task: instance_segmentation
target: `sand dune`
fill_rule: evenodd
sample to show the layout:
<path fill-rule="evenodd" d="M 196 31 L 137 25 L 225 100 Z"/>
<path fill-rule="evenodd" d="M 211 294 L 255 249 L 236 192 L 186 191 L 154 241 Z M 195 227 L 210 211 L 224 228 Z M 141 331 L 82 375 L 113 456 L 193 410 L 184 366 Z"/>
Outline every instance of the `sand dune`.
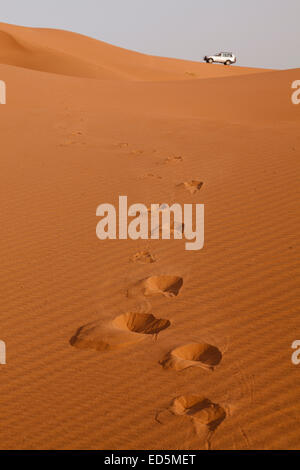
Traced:
<path fill-rule="evenodd" d="M 298 367 L 291 363 L 292 345 L 300 330 L 296 292 L 299 276 L 297 241 L 300 225 L 296 216 L 299 206 L 300 107 L 291 104 L 291 82 L 299 78 L 300 70 L 270 71 L 218 66 L 149 57 L 121 49 L 75 34 L 61 31 L 24 28 L 0 24 L 0 79 L 7 83 L 7 104 L 0 107 L 1 145 L 1 233 L 0 254 L 2 265 L 0 282 L 1 314 L 0 338 L 7 344 L 7 365 L 1 365 L 0 426 L 1 449 L 299 449 L 300 384 Z M 186 252 L 184 240 L 97 240 L 95 209 L 103 202 L 118 204 L 118 195 L 127 195 L 130 203 L 194 203 L 205 203 L 205 244 L 202 251 Z"/>
<path fill-rule="evenodd" d="M 15 105 L 20 102 L 24 105 L 37 106 L 46 105 L 55 110 L 64 103 L 73 103 L 78 109 L 87 107 L 95 112 L 101 107 L 101 112 L 113 119 L 122 119 L 124 115 L 135 116 L 142 114 L 148 117 L 160 117 L 173 119 L 188 118 L 197 118 L 211 120 L 238 122 L 259 122 L 298 121 L 299 114 L 297 105 L 291 106 L 291 83 L 300 74 L 300 69 L 271 72 L 241 76 L 223 77 L 221 81 L 216 77 L 207 79 L 187 81 L 155 82 L 110 81 L 86 80 L 75 77 L 70 78 L 41 72 L 35 72 L 12 66 L 0 64 L 0 71 L 2 79 L 10 82 L 10 88 L 7 92 L 10 96 L 9 104 Z M 143 154 L 143 149 L 124 147 L 125 142 L 118 142 L 114 145 L 120 145 L 128 151 L 133 158 Z M 166 164 L 178 163 L 184 159 L 183 155 L 168 155 L 165 159 Z M 32 93 L 27 93 L 28 89 L 32 89 Z"/>
<path fill-rule="evenodd" d="M 159 80 L 182 80 L 194 78 L 200 78 L 228 76 L 261 72 L 261 69 L 237 67 L 211 67 L 206 64 L 188 61 L 155 57 L 142 54 L 117 47 L 74 33 L 65 31 L 22 27 L 0 23 L 0 63 L 17 66 L 34 70 L 42 71 L 65 75 L 106 80 L 144 80 L 148 81 Z"/>

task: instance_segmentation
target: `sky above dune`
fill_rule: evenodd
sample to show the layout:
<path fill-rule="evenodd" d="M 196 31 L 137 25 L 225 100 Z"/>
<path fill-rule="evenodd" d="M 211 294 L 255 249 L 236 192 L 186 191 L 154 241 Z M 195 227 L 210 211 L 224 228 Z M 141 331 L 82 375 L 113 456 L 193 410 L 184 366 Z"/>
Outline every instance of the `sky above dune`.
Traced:
<path fill-rule="evenodd" d="M 1 4 L 0 21 L 24 26 L 56 28 L 78 32 L 112 44 L 148 54 L 194 60 L 202 60 L 204 55 L 222 51 L 232 51 L 237 54 L 238 64 L 244 66 L 265 67 L 282 69 L 299 67 L 300 39 L 299 27 L 300 9 L 300 0 L 253 0 L 249 1 L 231 0 L 153 0 L 149 1 L 135 0 L 42 0 L 11 0 Z"/>

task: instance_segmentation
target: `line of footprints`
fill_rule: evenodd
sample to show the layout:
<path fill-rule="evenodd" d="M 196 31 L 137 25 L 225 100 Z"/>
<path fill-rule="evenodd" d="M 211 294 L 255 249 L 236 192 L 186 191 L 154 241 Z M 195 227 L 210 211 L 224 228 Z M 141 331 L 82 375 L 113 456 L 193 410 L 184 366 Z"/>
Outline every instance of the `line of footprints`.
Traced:
<path fill-rule="evenodd" d="M 171 326 L 171 322 L 166 319 L 157 318 L 151 313 L 126 312 L 111 321 L 101 320 L 80 327 L 70 341 L 71 345 L 79 349 L 91 349 L 101 352 L 119 349 L 139 342 L 151 334 L 156 340 L 159 333 Z M 174 398 L 168 407 L 157 413 L 155 418 L 156 422 L 162 424 L 161 417 L 164 412 L 177 416 L 185 416 L 193 422 L 197 435 L 204 437 L 205 446 L 208 450 L 211 445 L 211 440 L 213 433 L 226 417 L 226 412 L 223 407 L 204 396 L 196 394 L 186 394 Z M 206 343 L 192 343 L 178 347 L 168 352 L 158 363 L 165 369 L 180 371 L 192 367 L 200 367 L 206 370 L 212 370 L 222 361 L 222 353 L 217 347 Z M 127 297 L 138 297 L 142 296 L 147 298 L 158 295 L 162 295 L 171 298 L 177 296 L 183 284 L 183 280 L 180 276 L 162 275 L 149 277 L 138 282 L 129 288 L 127 292 Z M 153 263 L 157 260 L 149 251 L 135 253 L 131 258 L 131 262 Z M 195 181 L 181 184 L 193 194 L 200 189 L 203 183 Z"/>

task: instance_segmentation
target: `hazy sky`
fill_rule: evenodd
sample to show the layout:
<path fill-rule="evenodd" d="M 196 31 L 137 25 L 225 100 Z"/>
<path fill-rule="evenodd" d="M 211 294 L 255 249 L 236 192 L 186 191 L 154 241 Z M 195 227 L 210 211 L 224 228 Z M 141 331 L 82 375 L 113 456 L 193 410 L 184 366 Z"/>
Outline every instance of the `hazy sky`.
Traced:
<path fill-rule="evenodd" d="M 236 52 L 238 59 L 238 64 L 242 65 L 281 68 L 300 67 L 300 0 L 0 0 L 0 21 L 27 26 L 50 27 L 75 31 L 126 48 L 155 55 L 197 60 L 202 60 L 204 55 L 224 50 Z"/>

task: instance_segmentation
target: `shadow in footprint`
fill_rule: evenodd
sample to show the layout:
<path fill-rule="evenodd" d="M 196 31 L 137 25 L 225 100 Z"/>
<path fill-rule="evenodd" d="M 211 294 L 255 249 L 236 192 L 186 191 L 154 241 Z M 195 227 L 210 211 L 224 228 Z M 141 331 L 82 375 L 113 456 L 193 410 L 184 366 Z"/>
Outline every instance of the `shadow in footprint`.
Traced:
<path fill-rule="evenodd" d="M 171 163 L 178 163 L 183 161 L 183 157 L 181 156 L 170 156 L 166 158 L 165 161 L 166 164 Z"/>
<path fill-rule="evenodd" d="M 167 328 L 171 325 L 170 321 L 165 319 L 157 319 L 154 315 L 150 314 L 134 313 L 129 312 L 119 316 L 112 322 L 116 327 L 140 334 L 144 334 L 157 335 L 161 331 Z"/>
<path fill-rule="evenodd" d="M 218 404 L 213 402 L 208 398 L 202 395 L 196 395 L 188 394 L 177 397 L 172 401 L 171 405 L 164 410 L 156 414 L 155 420 L 160 424 L 163 424 L 159 417 L 165 410 L 175 416 L 185 416 L 191 419 L 194 425 L 195 431 L 199 438 L 204 439 L 205 445 L 207 449 L 211 449 L 211 441 L 213 434 L 218 427 L 225 419 L 227 415 L 225 409 Z"/>
<path fill-rule="evenodd" d="M 110 322 L 100 321 L 91 323 L 80 327 L 70 340 L 70 345 L 78 349 L 90 349 L 98 351 L 107 351 L 121 348 L 138 342 L 144 339 L 149 335 L 152 335 L 156 338 L 159 333 L 170 326 L 170 321 L 166 319 L 159 319 L 151 314 L 145 314 L 130 312 L 120 315 Z"/>
<path fill-rule="evenodd" d="M 163 295 L 167 297 L 173 297 L 178 295 L 181 288 L 183 284 L 183 280 L 180 276 L 165 275 L 160 276 L 153 276 L 142 280 L 137 283 L 127 290 L 127 297 L 143 296 L 148 297 L 159 295 Z"/>
<path fill-rule="evenodd" d="M 178 186 L 183 188 L 187 190 L 192 194 L 194 194 L 199 191 L 202 187 L 204 183 L 200 181 L 194 180 L 192 180 L 192 181 L 179 184 Z"/>
<path fill-rule="evenodd" d="M 144 264 L 150 264 L 156 262 L 156 260 L 154 256 L 148 251 L 140 251 L 142 252 L 138 252 L 131 256 L 130 261 L 133 262 L 138 262 Z"/>
<path fill-rule="evenodd" d="M 200 367 L 205 369 L 212 370 L 222 361 L 222 352 L 216 347 L 206 343 L 192 343 L 177 348 L 167 353 L 163 359 L 159 363 L 165 369 L 172 369 L 178 371 L 191 367 Z"/>

